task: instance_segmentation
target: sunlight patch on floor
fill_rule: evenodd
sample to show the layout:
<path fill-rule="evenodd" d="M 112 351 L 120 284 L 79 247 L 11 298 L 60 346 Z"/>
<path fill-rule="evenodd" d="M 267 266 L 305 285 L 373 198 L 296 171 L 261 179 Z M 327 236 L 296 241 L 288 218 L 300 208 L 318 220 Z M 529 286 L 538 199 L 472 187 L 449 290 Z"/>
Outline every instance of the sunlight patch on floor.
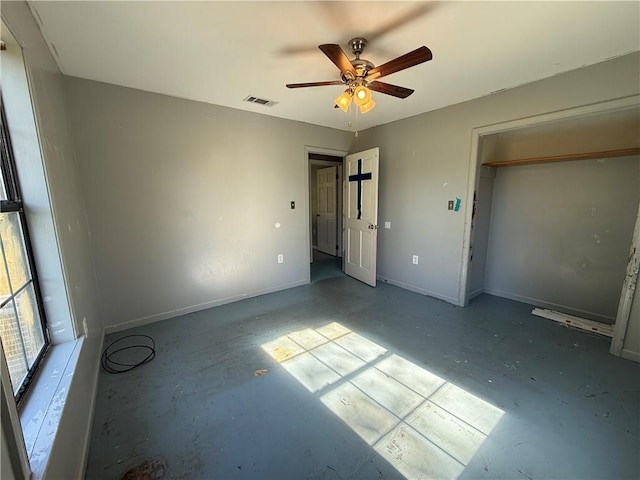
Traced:
<path fill-rule="evenodd" d="M 306 329 L 290 333 L 262 345 L 262 349 L 311 392 L 317 393 L 319 400 L 407 478 L 457 478 L 505 413 L 498 408 L 397 355 L 337 323 L 333 322 L 317 329 Z"/>

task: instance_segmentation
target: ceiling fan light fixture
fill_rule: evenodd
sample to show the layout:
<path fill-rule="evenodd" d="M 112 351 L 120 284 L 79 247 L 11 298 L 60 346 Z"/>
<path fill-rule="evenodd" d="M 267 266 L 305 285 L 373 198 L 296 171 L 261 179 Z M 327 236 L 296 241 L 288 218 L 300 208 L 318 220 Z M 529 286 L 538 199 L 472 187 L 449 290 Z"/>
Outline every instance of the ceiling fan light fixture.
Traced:
<path fill-rule="evenodd" d="M 371 91 L 366 87 L 362 85 L 356 87 L 354 91 L 354 100 L 355 104 L 361 107 L 367 104 L 371 101 Z"/>
<path fill-rule="evenodd" d="M 287 88 L 317 87 L 317 86 L 340 85 L 347 87 L 346 91 L 336 98 L 334 108 L 339 108 L 347 114 L 353 101 L 363 114 L 373 109 L 376 105 L 372 98 L 372 93 L 367 85 L 372 85 L 373 89 L 378 93 L 403 99 L 415 92 L 411 89 L 376 81 L 380 78 L 406 69 L 433 59 L 432 53 L 425 45 L 376 67 L 373 63 L 360 57 L 367 43 L 366 39 L 362 37 L 356 37 L 349 41 L 349 45 L 356 59 L 350 60 L 342 48 L 337 44 L 324 44 L 317 46 L 339 70 L 341 74 L 340 80 L 285 84 Z"/>
<path fill-rule="evenodd" d="M 376 104 L 372 99 L 370 101 L 365 104 L 360 106 L 360 110 L 361 114 L 364 114 L 368 112 L 374 108 Z"/>
<path fill-rule="evenodd" d="M 340 96 L 335 99 L 335 103 L 342 111 L 346 113 L 348 110 L 352 99 L 349 90 L 344 91 Z"/>

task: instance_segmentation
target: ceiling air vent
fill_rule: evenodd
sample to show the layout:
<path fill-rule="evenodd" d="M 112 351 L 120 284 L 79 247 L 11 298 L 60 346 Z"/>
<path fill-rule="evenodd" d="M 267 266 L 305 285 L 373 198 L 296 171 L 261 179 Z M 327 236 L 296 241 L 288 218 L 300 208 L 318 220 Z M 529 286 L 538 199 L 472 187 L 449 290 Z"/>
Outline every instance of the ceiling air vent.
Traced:
<path fill-rule="evenodd" d="M 257 104 L 265 106 L 270 106 L 268 107 L 275 105 L 277 102 L 260 98 L 253 96 L 247 96 L 243 101 Z"/>

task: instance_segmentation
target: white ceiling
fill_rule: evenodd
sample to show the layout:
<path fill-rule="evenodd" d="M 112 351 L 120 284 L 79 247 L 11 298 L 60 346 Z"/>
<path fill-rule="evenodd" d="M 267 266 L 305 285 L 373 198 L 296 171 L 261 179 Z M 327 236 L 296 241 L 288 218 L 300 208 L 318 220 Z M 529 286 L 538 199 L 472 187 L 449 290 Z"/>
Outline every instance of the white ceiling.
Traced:
<path fill-rule="evenodd" d="M 29 2 L 62 72 L 69 75 L 345 130 L 364 129 L 426 112 L 640 50 L 640 2 L 506 2 L 396 2 L 286 2 L 202 1 L 198 2 L 120 1 L 39 1 Z M 347 114 L 333 107 L 333 99 L 343 91 L 340 85 L 290 90 L 284 84 L 339 79 L 339 71 L 316 46 L 325 43 L 338 43 L 352 58 L 345 43 L 354 36 L 364 36 L 371 40 L 362 57 L 379 65 L 425 44 L 433 51 L 433 60 L 386 77 L 382 81 L 414 89 L 416 93 L 404 100 L 374 92 L 377 108 L 364 115 Z M 251 95 L 278 102 L 270 108 L 241 101 Z"/>

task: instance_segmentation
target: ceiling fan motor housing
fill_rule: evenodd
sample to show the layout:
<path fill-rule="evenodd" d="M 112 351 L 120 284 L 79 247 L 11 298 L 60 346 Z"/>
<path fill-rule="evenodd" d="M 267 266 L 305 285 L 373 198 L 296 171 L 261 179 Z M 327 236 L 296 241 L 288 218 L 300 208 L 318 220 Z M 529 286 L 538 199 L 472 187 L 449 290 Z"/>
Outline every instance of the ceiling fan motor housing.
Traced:
<path fill-rule="evenodd" d="M 363 52 L 367 44 L 367 40 L 362 37 L 356 37 L 351 39 L 348 43 L 356 59 L 350 61 L 356 72 L 356 80 L 359 80 L 360 85 L 364 83 L 363 78 L 366 76 L 367 72 L 375 67 L 373 63 L 365 59 L 361 59 L 360 56 Z"/>
<path fill-rule="evenodd" d="M 364 50 L 368 42 L 365 38 L 361 37 L 356 37 L 349 40 L 348 44 L 352 51 L 357 58 Z"/>

